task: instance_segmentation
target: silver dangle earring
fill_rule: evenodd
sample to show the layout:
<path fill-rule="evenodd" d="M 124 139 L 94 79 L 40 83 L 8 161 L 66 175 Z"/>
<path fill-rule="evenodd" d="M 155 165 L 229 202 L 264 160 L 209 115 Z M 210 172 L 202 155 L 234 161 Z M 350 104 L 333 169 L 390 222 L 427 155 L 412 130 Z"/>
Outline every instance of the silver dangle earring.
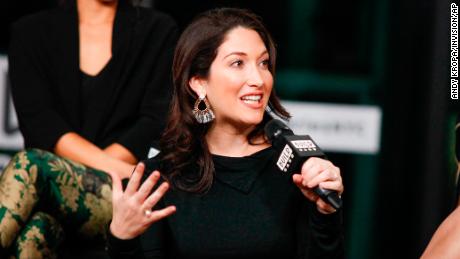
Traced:
<path fill-rule="evenodd" d="M 200 94 L 199 98 L 196 101 L 194 105 L 193 113 L 198 123 L 205 124 L 211 121 L 215 118 L 215 116 L 211 109 L 209 104 L 205 96 L 206 95 Z M 199 107 L 201 102 L 204 102 L 205 107 L 206 108 L 202 110 L 201 111 Z"/>

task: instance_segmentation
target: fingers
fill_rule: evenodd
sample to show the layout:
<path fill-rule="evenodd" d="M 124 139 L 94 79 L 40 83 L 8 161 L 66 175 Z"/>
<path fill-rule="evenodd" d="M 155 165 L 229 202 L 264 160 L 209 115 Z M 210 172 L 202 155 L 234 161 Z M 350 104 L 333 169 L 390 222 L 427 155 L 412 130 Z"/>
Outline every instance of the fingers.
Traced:
<path fill-rule="evenodd" d="M 142 176 L 146 166 L 140 162 L 136 167 L 130 179 L 125 192 L 123 193 L 121 179 L 114 177 L 113 188 L 115 194 L 120 196 L 113 200 L 113 214 L 110 229 L 115 236 L 124 239 L 131 239 L 143 233 L 153 223 L 174 213 L 176 210 L 176 206 L 169 206 L 160 210 L 153 210 L 153 208 L 164 195 L 169 188 L 169 184 L 166 182 L 163 183 L 150 194 L 155 185 L 157 184 L 161 174 L 155 170 L 141 185 Z"/>
<path fill-rule="evenodd" d="M 146 216 L 148 219 L 149 217 L 150 222 L 155 222 L 160 220 L 163 218 L 167 217 L 176 212 L 176 207 L 174 206 L 169 206 L 163 209 L 154 211 Z"/>
<path fill-rule="evenodd" d="M 169 188 L 169 184 L 166 182 L 164 182 L 144 201 L 143 207 L 150 210 L 152 208 L 156 205 L 156 204 L 164 195 Z"/>
<path fill-rule="evenodd" d="M 162 198 L 169 188 L 169 184 L 167 182 L 163 182 L 155 191 L 155 192 L 150 195 L 145 201 L 143 205 L 143 207 L 148 209 L 149 210 L 154 207 L 161 198 Z M 176 212 L 176 207 L 174 206 L 169 206 L 165 208 L 164 209 L 152 211 L 152 213 L 146 214 L 146 216 L 149 220 L 150 222 L 154 222 L 166 217 L 167 217 Z"/>
<path fill-rule="evenodd" d="M 331 166 L 333 164 L 329 162 L 329 161 L 315 157 L 311 157 L 304 163 L 301 169 L 301 173 L 303 178 L 303 183 L 306 187 L 310 181 L 325 169 Z M 315 185 L 311 186 L 309 185 L 309 188 L 315 187 L 313 186 Z"/>
<path fill-rule="evenodd" d="M 316 157 L 309 157 L 311 158 L 307 159 L 302 166 L 302 172 L 311 170 L 311 168 L 315 167 L 325 162 L 329 162 L 329 161 Z"/>
<path fill-rule="evenodd" d="M 306 198 L 313 202 L 315 202 L 319 197 L 313 190 L 303 185 L 302 176 L 303 175 L 298 174 L 294 174 L 293 177 L 293 181 L 296 185 L 302 192 Z"/>
<path fill-rule="evenodd" d="M 324 189 L 337 191 L 340 196 L 344 189 L 340 172 L 340 169 L 334 165 L 329 161 L 320 158 L 312 157 L 305 162 L 302 167 L 301 174 L 293 175 L 293 181 L 300 189 L 306 198 L 316 203 L 318 211 L 325 214 L 329 214 L 336 211 L 333 207 L 321 199 L 313 191 L 314 188 L 319 186 Z"/>
<path fill-rule="evenodd" d="M 296 185 L 296 186 L 300 188 L 304 188 L 303 184 L 302 183 L 302 175 L 298 174 L 293 174 L 293 181 Z"/>
<path fill-rule="evenodd" d="M 160 176 L 160 174 L 158 171 L 154 171 L 145 181 L 141 186 L 138 191 L 136 195 L 140 201 L 144 201 L 146 198 L 150 193 L 152 189 L 156 184 L 157 183 Z"/>
<path fill-rule="evenodd" d="M 330 214 L 336 212 L 336 209 L 321 199 L 319 199 L 316 201 L 316 205 L 318 210 L 319 211 L 324 214 Z"/>
<path fill-rule="evenodd" d="M 319 183 L 327 181 L 338 181 L 341 183 L 340 169 L 332 164 L 331 162 L 320 158 L 312 157 L 306 161 L 302 167 L 302 172 L 301 170 L 302 177 L 302 181 L 303 185 L 309 188 L 313 188 L 319 185 Z"/>
<path fill-rule="evenodd" d="M 329 168 L 327 169 L 326 169 L 317 173 L 313 178 L 308 181 L 307 186 L 310 188 L 312 188 L 319 185 L 320 183 L 328 181 L 335 181 L 340 183 L 340 174 L 338 171 L 338 169 L 333 168 Z"/>
<path fill-rule="evenodd" d="M 117 200 L 123 193 L 122 187 L 122 183 L 120 178 L 117 173 L 112 173 L 108 175 L 110 175 L 112 179 L 112 198 L 113 200 Z"/>
<path fill-rule="evenodd" d="M 145 166 L 143 163 L 139 163 L 136 167 L 128 183 L 125 193 L 129 195 L 132 195 L 138 190 L 140 182 L 141 179 L 145 168 Z"/>
<path fill-rule="evenodd" d="M 343 186 L 342 182 L 337 180 L 338 181 L 327 181 L 319 183 L 319 186 L 324 189 L 337 191 L 338 195 L 340 195 L 342 194 L 344 190 L 344 186 Z"/>

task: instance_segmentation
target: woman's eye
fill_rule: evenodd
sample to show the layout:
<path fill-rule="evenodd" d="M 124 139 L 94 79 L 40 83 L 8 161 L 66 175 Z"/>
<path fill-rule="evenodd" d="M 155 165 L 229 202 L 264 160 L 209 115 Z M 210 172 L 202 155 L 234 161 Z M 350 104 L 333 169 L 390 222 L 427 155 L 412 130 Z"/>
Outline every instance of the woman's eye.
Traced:
<path fill-rule="evenodd" d="M 267 67 L 267 69 L 269 65 L 269 61 L 267 58 L 265 61 L 264 59 L 261 63 L 261 64 L 263 67 Z"/>
<path fill-rule="evenodd" d="M 231 66 L 237 67 L 241 67 L 239 66 L 243 65 L 243 61 L 239 60 L 237 60 L 233 62 L 232 61 Z"/>

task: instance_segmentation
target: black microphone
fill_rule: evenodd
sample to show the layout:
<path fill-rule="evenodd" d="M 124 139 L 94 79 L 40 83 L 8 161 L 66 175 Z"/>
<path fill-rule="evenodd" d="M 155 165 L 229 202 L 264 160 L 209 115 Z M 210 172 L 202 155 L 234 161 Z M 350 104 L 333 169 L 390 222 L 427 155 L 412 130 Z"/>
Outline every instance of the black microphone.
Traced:
<path fill-rule="evenodd" d="M 309 135 L 294 135 L 293 131 L 286 125 L 279 120 L 273 119 L 267 123 L 265 127 L 265 132 L 272 145 L 279 153 L 276 164 L 278 169 L 283 172 L 292 174 L 296 172 L 300 172 L 303 164 L 309 157 L 316 157 L 325 158 L 325 155 L 311 138 Z M 324 201 L 331 205 L 336 209 L 340 209 L 342 206 L 342 200 L 335 191 L 324 189 L 318 186 L 314 188 L 314 192 Z"/>

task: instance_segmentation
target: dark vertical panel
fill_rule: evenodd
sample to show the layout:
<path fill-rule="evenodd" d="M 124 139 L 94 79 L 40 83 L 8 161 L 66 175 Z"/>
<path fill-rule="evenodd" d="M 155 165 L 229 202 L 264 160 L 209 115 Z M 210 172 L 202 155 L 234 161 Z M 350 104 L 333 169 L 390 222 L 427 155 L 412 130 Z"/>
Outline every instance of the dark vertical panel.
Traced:
<path fill-rule="evenodd" d="M 447 116 L 445 87 L 447 74 L 445 74 L 446 58 L 446 46 L 445 24 L 439 19 L 446 18 L 442 10 L 449 7 L 448 1 L 409 1 L 391 1 L 391 8 L 388 74 L 384 99 L 384 116 L 382 164 L 379 191 L 379 207 L 376 220 L 377 232 L 377 245 L 374 258 L 393 258 L 396 250 L 399 258 L 416 258 L 420 256 L 433 229 L 449 211 L 453 198 L 449 183 L 449 173 L 446 166 L 447 134 Z"/>
<path fill-rule="evenodd" d="M 421 253 L 431 237 L 434 231 L 454 205 L 453 186 L 454 181 L 447 167 L 448 151 L 447 144 L 449 143 L 447 138 L 449 129 L 447 127 L 448 100 L 450 91 L 448 87 L 449 81 L 449 71 L 450 35 L 449 31 L 450 9 L 450 1 L 444 0 L 433 1 L 432 6 L 427 8 L 431 14 L 431 26 L 428 26 L 430 38 L 429 43 L 431 51 L 427 57 L 426 65 L 429 70 L 427 90 L 428 94 L 427 98 L 425 99 L 428 104 L 427 110 L 425 115 L 427 123 L 425 153 L 422 161 L 422 165 L 425 173 L 421 181 L 421 199 L 423 203 L 421 207 L 420 227 L 417 234 L 418 238 L 415 250 Z"/>

